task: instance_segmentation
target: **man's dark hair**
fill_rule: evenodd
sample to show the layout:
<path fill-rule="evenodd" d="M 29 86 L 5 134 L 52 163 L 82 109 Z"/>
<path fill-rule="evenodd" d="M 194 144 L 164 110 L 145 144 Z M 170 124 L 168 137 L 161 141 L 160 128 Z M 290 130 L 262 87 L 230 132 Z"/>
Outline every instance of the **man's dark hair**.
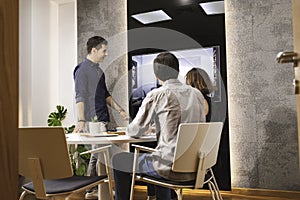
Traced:
<path fill-rule="evenodd" d="M 89 38 L 87 42 L 87 53 L 90 54 L 92 49 L 92 48 L 96 48 L 97 50 L 101 48 L 103 46 L 101 45 L 106 45 L 108 44 L 107 39 L 106 41 L 103 37 L 99 36 L 96 36 Z"/>
<path fill-rule="evenodd" d="M 162 81 L 165 81 L 171 79 L 177 79 L 179 72 L 179 62 L 176 56 L 173 54 L 169 52 L 162 52 L 164 53 L 160 53 L 154 60 L 153 68 L 155 73 L 156 77 Z"/>

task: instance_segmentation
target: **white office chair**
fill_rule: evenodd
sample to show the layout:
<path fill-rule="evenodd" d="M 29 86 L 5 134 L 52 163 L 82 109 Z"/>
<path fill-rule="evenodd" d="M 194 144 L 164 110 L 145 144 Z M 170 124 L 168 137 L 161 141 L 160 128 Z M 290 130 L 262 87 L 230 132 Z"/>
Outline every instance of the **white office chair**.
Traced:
<path fill-rule="evenodd" d="M 159 179 L 143 174 L 136 174 L 137 162 L 138 155 L 140 151 L 154 152 L 156 150 L 151 148 L 135 145 L 135 152 L 133 168 L 132 181 L 130 200 L 133 200 L 135 181 L 141 181 L 168 188 L 175 189 L 178 199 L 178 200 L 182 200 L 182 188 L 202 188 L 204 184 L 208 184 L 211 193 L 212 199 L 222 200 L 222 199 L 212 168 L 216 164 L 218 152 L 222 130 L 223 124 L 222 122 L 213 122 L 209 123 L 186 123 L 180 124 L 178 131 L 177 142 L 172 168 L 174 172 L 196 172 L 196 179 L 193 181 L 183 182 L 179 182 L 163 179 Z"/>
<path fill-rule="evenodd" d="M 61 127 L 33 127 L 29 128 L 19 128 L 19 174 L 29 178 L 33 181 L 22 186 L 23 192 L 20 197 L 20 200 L 23 200 L 27 194 L 34 194 L 39 199 L 50 199 L 55 196 L 66 196 L 72 193 L 80 192 L 106 182 L 110 183 L 109 184 L 110 199 L 113 200 L 112 189 L 112 183 L 110 174 L 109 157 L 108 149 L 110 146 L 101 147 L 88 152 L 93 153 L 103 152 L 105 159 L 106 169 L 107 175 L 91 177 L 89 176 L 74 176 L 72 166 L 71 168 L 70 156 L 68 151 L 64 129 Z"/>

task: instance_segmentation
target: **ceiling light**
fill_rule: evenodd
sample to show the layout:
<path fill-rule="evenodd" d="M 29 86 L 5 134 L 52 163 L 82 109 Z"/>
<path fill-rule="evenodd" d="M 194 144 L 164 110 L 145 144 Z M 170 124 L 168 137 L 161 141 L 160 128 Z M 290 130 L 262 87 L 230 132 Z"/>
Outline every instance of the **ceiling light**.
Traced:
<path fill-rule="evenodd" d="M 217 1 L 213 2 L 201 3 L 199 4 L 206 13 L 207 15 L 222 14 L 224 13 L 224 1 Z"/>
<path fill-rule="evenodd" d="M 131 16 L 132 17 L 140 22 L 144 24 L 148 24 L 161 21 L 171 20 L 172 18 L 167 15 L 163 10 L 156 10 L 158 11 L 153 11 L 145 13 L 136 14 Z"/>

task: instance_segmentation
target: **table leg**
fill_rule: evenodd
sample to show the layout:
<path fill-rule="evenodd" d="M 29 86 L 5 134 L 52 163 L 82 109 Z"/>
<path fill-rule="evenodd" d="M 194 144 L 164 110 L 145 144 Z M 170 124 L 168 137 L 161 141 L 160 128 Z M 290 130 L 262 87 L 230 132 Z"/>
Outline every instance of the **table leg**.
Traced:
<path fill-rule="evenodd" d="M 99 185 L 98 186 L 98 200 L 106 200 L 110 199 L 108 183 L 103 183 Z M 106 173 L 106 168 L 104 163 L 100 161 L 104 161 L 104 158 L 102 153 L 101 155 L 97 155 L 99 156 L 98 161 L 98 166 L 97 164 L 98 170 L 97 170 L 98 172 L 99 177 L 101 175 L 105 175 Z"/>
<path fill-rule="evenodd" d="M 106 200 L 110 199 L 109 192 L 109 188 L 108 183 L 103 183 L 98 186 L 98 200 Z M 121 143 L 119 144 L 114 144 L 111 149 L 110 153 L 110 157 L 111 157 L 115 154 L 124 151 L 129 151 L 129 144 L 127 143 Z M 106 174 L 106 170 L 104 162 L 104 158 L 103 154 L 100 154 L 98 158 L 98 166 L 97 164 L 98 170 L 98 175 L 104 175 Z M 111 171 L 112 173 L 112 170 Z M 112 176 L 113 178 L 113 175 Z"/>

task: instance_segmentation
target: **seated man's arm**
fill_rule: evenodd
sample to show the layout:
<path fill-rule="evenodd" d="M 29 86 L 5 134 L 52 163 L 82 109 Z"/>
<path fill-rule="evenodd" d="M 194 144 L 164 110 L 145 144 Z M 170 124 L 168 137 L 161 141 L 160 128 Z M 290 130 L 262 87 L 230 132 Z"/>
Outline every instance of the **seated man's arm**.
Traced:
<path fill-rule="evenodd" d="M 152 121 L 153 121 L 153 117 L 155 112 L 155 102 L 154 104 L 152 95 L 148 95 L 144 100 L 136 116 L 133 121 L 129 124 L 128 128 L 127 133 L 129 136 L 140 136 L 145 132 L 147 131 Z"/>

